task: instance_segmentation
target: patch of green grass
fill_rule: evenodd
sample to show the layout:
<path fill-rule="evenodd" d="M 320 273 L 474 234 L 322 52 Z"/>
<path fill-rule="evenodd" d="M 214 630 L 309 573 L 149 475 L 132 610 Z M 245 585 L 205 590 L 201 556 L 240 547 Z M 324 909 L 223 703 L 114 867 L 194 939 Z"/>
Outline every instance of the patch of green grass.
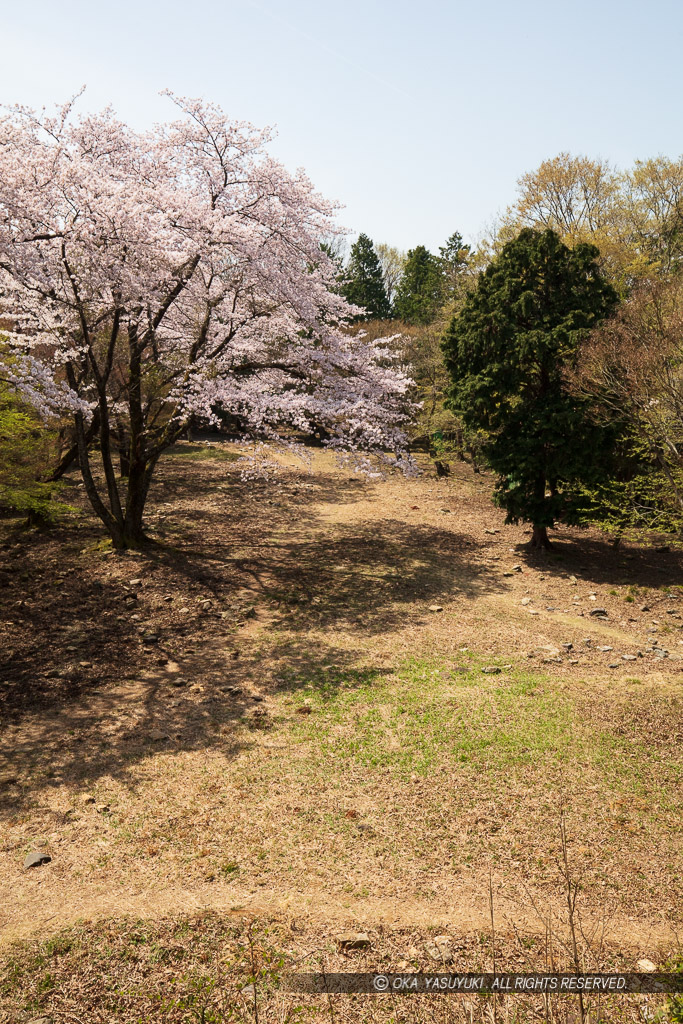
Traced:
<path fill-rule="evenodd" d="M 237 453 L 225 450 L 222 448 L 200 444 L 184 444 L 182 445 L 175 445 L 167 449 L 163 454 L 167 456 L 179 457 L 190 460 L 201 461 L 209 461 L 207 460 L 235 462 L 239 460 L 242 456 Z"/>
<path fill-rule="evenodd" d="M 227 878 L 233 878 L 239 871 L 239 865 L 237 862 L 226 860 L 220 866 L 220 871 L 223 876 Z"/>
<path fill-rule="evenodd" d="M 392 677 L 381 676 L 377 671 L 317 674 L 297 687 L 295 702 L 312 704 L 314 713 L 293 723 L 292 729 L 299 740 L 315 741 L 328 764 L 350 759 L 370 768 L 388 769 L 403 775 L 412 772 L 426 774 L 437 761 L 451 760 L 496 773 L 518 764 L 532 764 L 540 757 L 564 761 L 577 746 L 571 701 L 554 693 L 537 677 L 518 669 L 499 675 L 484 675 L 471 655 L 464 665 L 441 665 L 417 659 L 404 663 Z"/>
<path fill-rule="evenodd" d="M 554 679 L 516 667 L 498 674 L 483 674 L 478 659 L 459 654 L 457 664 L 414 659 L 406 661 L 391 675 L 377 669 L 351 670 L 330 667 L 292 676 L 284 684 L 295 712 L 286 726 L 295 742 L 309 745 L 308 769 L 342 773 L 348 761 L 377 772 L 388 772 L 399 778 L 430 775 L 440 767 L 458 768 L 474 783 L 483 778 L 496 785 L 504 778 L 519 773 L 541 780 L 547 771 L 557 775 L 588 766 L 610 791 L 643 794 L 657 777 L 656 808 L 669 807 L 683 781 L 675 763 L 662 773 L 663 755 L 646 742 L 597 726 L 579 710 L 574 697 L 560 689 Z M 298 714 L 296 709 L 305 704 L 312 708 L 311 715 Z"/>

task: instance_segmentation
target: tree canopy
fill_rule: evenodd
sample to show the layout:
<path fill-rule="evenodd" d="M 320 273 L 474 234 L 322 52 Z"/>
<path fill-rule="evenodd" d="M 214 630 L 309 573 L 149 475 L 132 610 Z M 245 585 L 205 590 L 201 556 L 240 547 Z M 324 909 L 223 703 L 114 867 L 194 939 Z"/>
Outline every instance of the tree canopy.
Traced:
<path fill-rule="evenodd" d="M 553 229 L 570 247 L 584 241 L 596 245 L 600 251 L 599 261 L 603 271 L 622 294 L 644 279 L 665 276 L 680 269 L 683 262 L 683 158 L 675 160 L 664 157 L 635 162 L 632 168 L 620 172 L 606 161 L 562 152 L 519 179 L 517 201 L 508 212 L 499 234 L 501 242 L 509 240 L 524 226 Z"/>
<path fill-rule="evenodd" d="M 442 286 L 440 261 L 424 246 L 420 245 L 408 251 L 402 277 L 397 288 L 395 302 L 395 310 L 397 317 L 409 324 L 424 325 L 431 323 L 435 318 L 442 303 Z"/>
<path fill-rule="evenodd" d="M 163 451 L 184 433 L 193 415 L 215 423 L 220 409 L 239 419 L 247 437 L 277 439 L 282 431 L 314 432 L 322 427 L 333 448 L 402 457 L 409 379 L 394 363 L 387 345 L 345 331 L 354 309 L 334 291 L 336 267 L 320 245 L 335 234 L 335 206 L 318 195 L 302 171 L 292 176 L 265 152 L 270 133 L 227 119 L 219 108 L 197 101 L 174 99 L 180 117 L 147 133 L 135 132 L 109 112 L 77 120 L 69 104 L 54 118 L 18 108 L 0 120 L 0 288 L 9 357 L 3 376 L 44 412 L 56 411 L 72 419 L 86 494 L 118 548 L 143 543 L 143 511 L 154 468 Z M 119 480 L 113 464 L 113 444 L 127 448 L 128 478 Z"/>
<path fill-rule="evenodd" d="M 357 320 L 378 319 L 387 319 L 390 314 L 390 305 L 385 288 L 383 271 L 381 263 L 372 241 L 366 234 L 361 233 L 351 248 L 349 261 L 344 271 L 342 291 L 349 303 L 364 308 L 364 313 L 357 316 Z"/>
<path fill-rule="evenodd" d="M 497 501 L 506 509 L 508 522 L 528 521 L 534 524 L 533 545 L 548 546 L 547 529 L 559 517 L 571 512 L 574 486 L 604 471 L 610 444 L 610 428 L 591 419 L 589 404 L 570 392 L 564 374 L 575 362 L 579 343 L 614 307 L 617 296 L 598 268 L 598 249 L 584 243 L 570 250 L 553 231 L 525 229 L 490 264 L 448 328 L 444 341 L 444 354 L 452 382 L 449 402 L 468 427 L 487 431 L 486 457 L 498 476 Z"/>

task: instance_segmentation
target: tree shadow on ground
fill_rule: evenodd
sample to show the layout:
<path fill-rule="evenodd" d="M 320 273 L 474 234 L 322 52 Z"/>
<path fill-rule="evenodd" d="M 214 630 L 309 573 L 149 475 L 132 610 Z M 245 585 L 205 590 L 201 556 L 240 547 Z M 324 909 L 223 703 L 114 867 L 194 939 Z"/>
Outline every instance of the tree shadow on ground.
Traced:
<path fill-rule="evenodd" d="M 594 531 L 575 529 L 557 530 L 552 539 L 554 547 L 548 553 L 531 550 L 526 543 L 517 545 L 517 551 L 527 564 L 555 576 L 575 575 L 578 580 L 595 585 L 629 586 L 654 589 L 683 585 L 683 550 L 663 543 L 661 537 L 651 542 L 650 546 L 624 542 L 617 548 L 608 540 Z"/>
<path fill-rule="evenodd" d="M 117 780 L 134 794 L 139 786 L 138 765 L 157 753 L 214 752 L 229 762 L 256 743 L 256 734 L 273 729 L 267 701 L 268 695 L 283 685 L 276 672 L 296 673 L 302 687 L 308 680 L 329 676 L 329 665 L 335 666 L 331 678 L 346 686 L 388 673 L 386 666 L 374 666 L 361 673 L 352 666 L 356 653 L 320 644 L 314 654 L 304 645 L 289 645 L 279 652 L 271 667 L 276 679 L 265 678 L 256 659 L 231 667 L 201 655 L 182 660 L 183 686 L 177 685 L 178 676 L 167 674 L 161 667 L 149 677 L 91 689 L 57 707 L 43 708 L 31 716 L 28 729 L 8 730 L 0 741 L 0 816 L 13 815 L 24 807 L 60 824 L 66 820 L 65 813 L 50 807 L 47 793 L 66 785 L 71 790 L 92 791 L 102 777 Z M 41 790 L 43 804 L 35 804 L 35 790 Z M 290 675 L 290 688 L 297 688 Z"/>
<path fill-rule="evenodd" d="M 227 494 L 216 499 L 215 474 L 170 465 L 173 493 L 193 495 L 197 503 L 187 524 L 188 536 L 174 548 L 162 541 L 141 552 L 104 557 L 93 548 L 103 536 L 92 520 L 78 532 L 61 530 L 38 538 L 24 537 L 5 551 L 7 634 L 0 670 L 6 727 L 0 743 L 0 808 L 6 812 L 31 805 L 33 792 L 46 786 L 91 787 L 105 775 L 134 786 L 134 767 L 158 749 L 173 752 L 212 750 L 231 760 L 250 743 L 251 734 L 269 727 L 269 715 L 261 713 L 270 693 L 325 677 L 331 685 L 359 686 L 369 672 L 379 676 L 391 670 L 383 663 L 358 671 L 359 658 L 368 661 L 363 641 L 371 634 L 390 633 L 428 613 L 428 606 L 459 594 L 476 595 L 502 588 L 498 580 L 471 560 L 472 539 L 447 529 L 392 519 L 328 524 L 315 507 L 317 503 L 352 504 L 368 493 L 364 483 L 320 474 L 308 489 L 292 478 L 286 479 L 273 506 L 267 489 Z M 260 635 L 245 641 L 255 601 Z M 320 635 L 327 629 L 349 635 L 343 643 Z"/>

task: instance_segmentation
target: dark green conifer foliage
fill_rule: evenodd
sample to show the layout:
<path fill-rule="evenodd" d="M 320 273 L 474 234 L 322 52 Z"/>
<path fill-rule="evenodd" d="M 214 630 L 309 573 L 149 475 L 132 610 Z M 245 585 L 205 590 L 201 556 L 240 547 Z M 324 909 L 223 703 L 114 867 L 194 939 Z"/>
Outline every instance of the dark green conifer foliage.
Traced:
<path fill-rule="evenodd" d="M 359 320 L 374 319 L 387 319 L 390 314 L 390 306 L 384 286 L 381 265 L 372 241 L 367 235 L 361 233 L 351 249 L 349 262 L 345 271 L 342 292 L 349 302 L 362 307 L 366 310 L 365 314 L 355 318 Z"/>
<path fill-rule="evenodd" d="M 421 245 L 408 251 L 404 272 L 396 292 L 395 307 L 396 316 L 407 323 L 415 325 L 429 325 L 435 318 L 442 303 L 442 277 L 439 259 Z"/>
<path fill-rule="evenodd" d="M 578 488 L 607 474 L 618 428 L 593 421 L 588 404 L 569 393 L 564 372 L 574 363 L 579 343 L 586 333 L 611 311 L 617 300 L 616 293 L 600 274 L 595 246 L 582 244 L 570 250 L 553 231 L 523 230 L 488 267 L 448 328 L 443 345 L 446 364 L 453 382 L 448 403 L 470 428 L 487 431 L 486 458 L 498 477 L 496 500 L 507 512 L 507 522 L 529 521 L 533 524 L 532 546 L 548 547 L 547 529 L 560 517 L 571 518 Z"/>

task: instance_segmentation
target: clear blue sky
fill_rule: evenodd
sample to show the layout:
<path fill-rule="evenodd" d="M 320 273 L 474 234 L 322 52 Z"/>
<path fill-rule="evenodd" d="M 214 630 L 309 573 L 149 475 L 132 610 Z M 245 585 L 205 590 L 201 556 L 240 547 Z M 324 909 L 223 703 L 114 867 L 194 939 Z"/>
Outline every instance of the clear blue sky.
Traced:
<path fill-rule="evenodd" d="M 204 0 L 153 2 L 149 0 L 37 0 L 21 5 L 4 2 L 1 21 L 0 102 L 42 106 L 62 102 L 85 83 L 88 91 L 80 103 L 92 111 L 111 103 L 122 117 L 140 128 L 170 115 L 169 103 L 157 95 L 162 88 L 217 101 L 230 116 L 279 128 L 273 153 L 291 168 L 303 166 L 323 193 L 345 204 L 339 220 L 353 231 L 406 248 L 422 243 L 434 249 L 456 228 L 471 240 L 514 199 L 516 178 L 561 150 L 604 157 L 621 166 L 659 153 L 677 158 L 683 151 L 681 104 L 683 97 L 683 4 L 678 0 L 516 0 L 410 0 L 350 0 L 333 4 L 320 0 Z"/>

